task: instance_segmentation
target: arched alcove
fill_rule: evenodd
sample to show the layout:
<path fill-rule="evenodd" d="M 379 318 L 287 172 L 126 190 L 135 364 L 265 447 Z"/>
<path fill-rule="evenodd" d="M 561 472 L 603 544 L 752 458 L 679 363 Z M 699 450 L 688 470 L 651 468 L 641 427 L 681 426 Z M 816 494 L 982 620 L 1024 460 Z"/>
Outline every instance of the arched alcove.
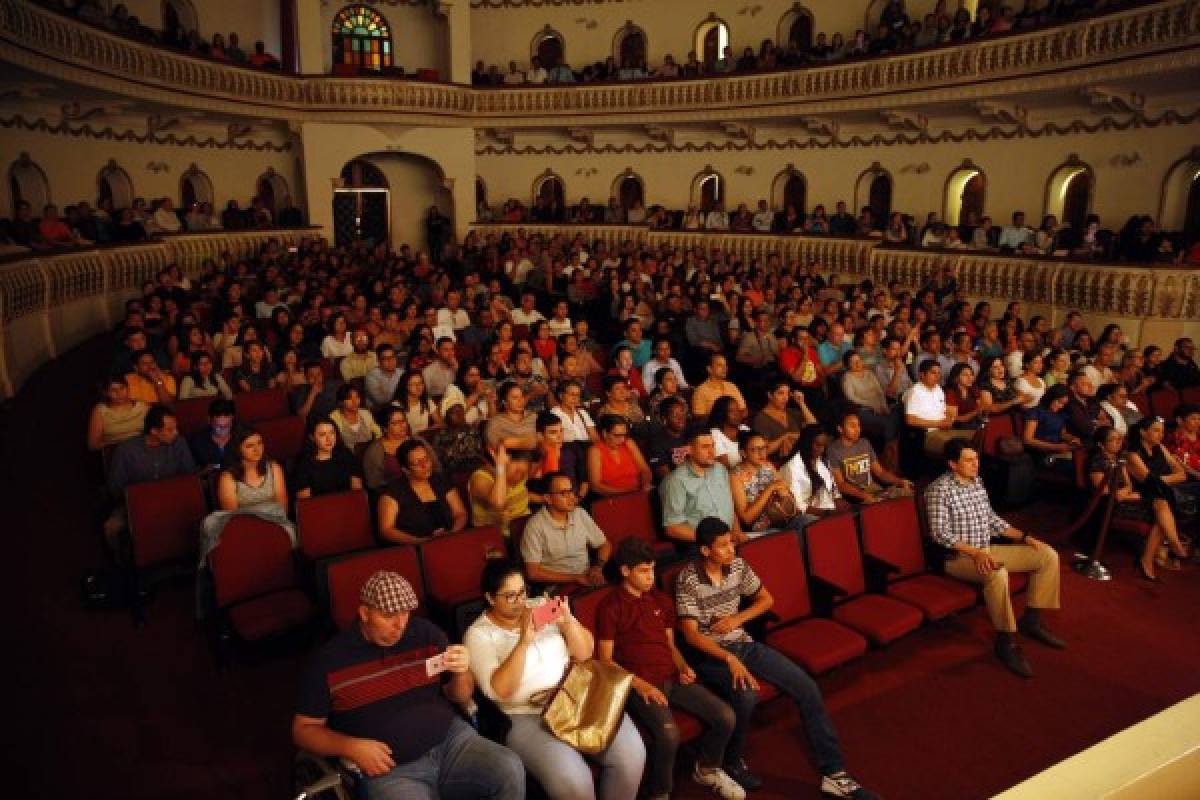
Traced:
<path fill-rule="evenodd" d="M 1086 217 L 1090 212 L 1091 203 L 1095 188 L 1094 172 L 1090 166 L 1080 160 L 1076 154 L 1071 154 L 1066 161 L 1053 170 L 1047 181 L 1044 213 L 1055 215 L 1061 223 L 1068 224 L 1076 230 L 1084 230 Z"/>
<path fill-rule="evenodd" d="M 610 195 L 617 198 L 619 206 L 626 210 L 634 207 L 636 203 L 645 204 L 645 188 L 643 179 L 629 167 L 615 178 L 612 184 Z"/>
<path fill-rule="evenodd" d="M 120 209 L 130 207 L 135 196 L 133 184 L 127 172 L 117 164 L 115 160 L 110 160 L 97 176 L 97 203 L 101 200 L 107 200 L 111 202 L 114 209 Z"/>
<path fill-rule="evenodd" d="M 877 162 L 873 162 L 871 166 L 860 175 L 856 183 L 855 194 L 855 212 L 870 206 L 874 223 L 877 228 L 884 227 L 891 212 L 893 183 L 890 173 Z"/>
<path fill-rule="evenodd" d="M 796 41 L 802 51 L 806 51 L 811 47 L 813 39 L 814 20 L 812 12 L 797 1 L 781 18 L 778 27 L 776 41 L 780 47 L 786 48 L 792 41 Z"/>
<path fill-rule="evenodd" d="M 199 24 L 196 10 L 190 0 L 162 0 L 161 10 L 163 23 L 162 30 L 170 38 L 175 38 L 179 32 L 186 33 L 194 30 L 199 32 Z"/>
<path fill-rule="evenodd" d="M 388 241 L 390 230 L 390 194 L 388 181 L 381 167 L 362 157 L 347 162 L 342 169 L 334 191 L 333 206 L 335 243 L 340 245 L 363 240 L 371 242 Z"/>
<path fill-rule="evenodd" d="M 725 179 L 709 165 L 707 166 L 693 178 L 690 195 L 690 203 L 704 212 L 712 210 L 717 203 L 724 204 L 726 191 Z"/>
<path fill-rule="evenodd" d="M 290 193 L 287 181 L 272 168 L 268 168 L 256 181 L 254 198 L 256 202 L 271 211 L 273 215 L 286 206 L 290 198 Z"/>
<path fill-rule="evenodd" d="M 18 204 L 22 201 L 28 202 L 35 216 L 40 215 L 43 207 L 52 201 L 49 183 L 45 173 L 38 164 L 30 159 L 28 153 L 22 152 L 19 157 L 9 168 L 10 207 L 9 211 L 10 217 L 15 215 Z"/>
<path fill-rule="evenodd" d="M 562 177 L 548 168 L 534 180 L 531 188 L 532 200 L 535 205 L 540 201 L 560 209 L 565 207 L 565 184 Z"/>
<path fill-rule="evenodd" d="M 210 178 L 193 163 L 180 177 L 180 208 L 188 209 L 195 203 L 212 203 L 214 195 L 213 188 Z"/>
<path fill-rule="evenodd" d="M 986 177 L 982 170 L 967 159 L 948 176 L 944 189 L 944 201 L 943 220 L 950 225 L 962 225 L 968 214 L 973 212 L 979 220 L 984 214 L 986 194 Z"/>
<path fill-rule="evenodd" d="M 647 59 L 648 41 L 645 31 L 628 19 L 625 24 L 615 34 L 613 42 L 613 57 L 618 66 L 623 66 L 630 63 L 636 66 L 645 64 Z"/>
<path fill-rule="evenodd" d="M 1159 217 L 1159 225 L 1161 229 L 1169 231 L 1184 231 L 1188 236 L 1189 241 L 1200 235 L 1200 145 L 1169 167 L 1163 180 Z"/>
<path fill-rule="evenodd" d="M 565 40 L 562 34 L 546 24 L 532 39 L 530 49 L 531 57 L 537 57 L 543 68 L 549 69 L 565 61 Z"/>
<path fill-rule="evenodd" d="M 776 211 L 785 211 L 789 205 L 793 206 L 800 215 L 806 214 L 806 201 L 807 185 L 805 176 L 792 165 L 788 164 L 772 181 L 771 190 L 771 208 Z"/>
<path fill-rule="evenodd" d="M 730 34 L 728 26 L 723 20 L 714 13 L 710 13 L 697 27 L 693 40 L 693 46 L 700 61 L 707 64 L 714 62 L 721 57 L 730 42 Z"/>

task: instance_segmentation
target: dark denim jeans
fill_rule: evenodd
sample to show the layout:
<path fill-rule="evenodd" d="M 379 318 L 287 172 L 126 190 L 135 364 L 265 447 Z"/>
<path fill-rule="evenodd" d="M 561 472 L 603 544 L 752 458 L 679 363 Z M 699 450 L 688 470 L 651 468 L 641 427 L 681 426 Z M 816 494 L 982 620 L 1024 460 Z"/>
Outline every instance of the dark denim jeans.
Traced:
<path fill-rule="evenodd" d="M 835 730 L 825 708 L 819 689 L 811 677 L 797 664 L 768 646 L 755 641 L 723 643 L 724 648 L 737 657 L 756 678 L 768 681 L 793 700 L 801 714 L 814 756 L 815 765 L 822 775 L 834 774 L 845 769 Z M 735 762 L 741 758 L 752 714 L 759 694 L 752 689 L 734 689 L 730 670 L 724 662 L 705 657 L 695 665 L 698 676 L 720 696 L 728 701 L 735 712 L 736 725 L 726 750 L 726 763 Z"/>
<path fill-rule="evenodd" d="M 720 767 L 724 762 L 726 748 L 736 724 L 735 714 L 729 706 L 699 682 L 685 685 L 669 681 L 658 687 L 668 699 L 669 707 L 645 702 L 636 691 L 630 691 L 627 708 L 631 716 L 643 725 L 650 737 L 647 756 L 647 796 L 652 797 L 669 794 L 672 789 L 676 753 L 679 745 L 679 733 L 669 708 L 676 707 L 698 718 L 707 727 L 697 744 L 697 760 L 704 767 Z"/>
<path fill-rule="evenodd" d="M 520 759 L 508 748 L 482 737 L 466 722 L 455 718 L 442 743 L 413 761 L 398 765 L 384 775 L 366 779 L 366 796 L 371 800 L 519 800 L 525 797 L 525 772 Z"/>

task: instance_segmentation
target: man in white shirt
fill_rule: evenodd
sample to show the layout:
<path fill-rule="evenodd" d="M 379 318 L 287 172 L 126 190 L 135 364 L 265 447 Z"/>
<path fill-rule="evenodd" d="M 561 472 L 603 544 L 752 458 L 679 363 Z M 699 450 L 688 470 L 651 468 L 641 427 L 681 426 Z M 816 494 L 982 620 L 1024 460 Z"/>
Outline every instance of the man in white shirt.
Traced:
<path fill-rule="evenodd" d="M 545 319 L 544 315 L 535 308 L 536 297 L 533 292 L 526 292 L 522 294 L 520 307 L 511 311 L 510 318 L 514 325 L 520 325 L 531 326 L 536 323 Z"/>
<path fill-rule="evenodd" d="M 1093 386 L 1098 388 L 1116 381 L 1111 366 L 1115 360 L 1116 352 L 1116 346 L 1110 343 L 1101 345 L 1096 354 L 1092 363 L 1087 365 L 1082 368 L 1091 380 Z"/>
<path fill-rule="evenodd" d="M 766 199 L 760 199 L 757 210 L 752 219 L 752 226 L 755 231 L 765 233 L 771 231 L 774 220 L 774 214 L 769 208 Z"/>
<path fill-rule="evenodd" d="M 717 201 L 707 215 L 705 219 L 705 230 L 729 230 L 729 217 L 723 207 L 723 203 Z"/>
<path fill-rule="evenodd" d="M 518 69 L 515 61 L 510 61 L 509 66 L 509 71 L 504 77 L 503 81 L 505 85 L 518 85 L 525 82 L 525 74 Z"/>
<path fill-rule="evenodd" d="M 531 68 L 526 73 L 525 78 L 527 83 L 538 85 L 546 83 L 548 77 L 548 73 L 542 65 L 538 57 L 534 56 L 531 60 Z"/>
<path fill-rule="evenodd" d="M 653 392 L 656 387 L 655 377 L 659 369 L 670 368 L 675 375 L 678 383 L 678 389 L 683 390 L 689 388 L 679 363 L 672 355 L 671 351 L 672 347 L 669 337 L 660 336 L 655 338 L 653 346 L 653 356 L 643 367 L 642 374 L 643 384 L 648 392 Z"/>
<path fill-rule="evenodd" d="M 448 327 L 456 332 L 469 327 L 470 323 L 470 316 L 461 306 L 461 293 L 457 290 L 450 290 L 446 297 L 446 305 L 438 311 L 437 319 L 439 328 Z"/>
<path fill-rule="evenodd" d="M 1025 224 L 1025 212 L 1017 211 L 1012 214 L 1012 224 L 1002 227 L 998 244 L 1000 249 L 1009 249 L 1021 251 L 1024 246 L 1031 243 L 1033 234 L 1032 230 Z"/>
<path fill-rule="evenodd" d="M 953 430 L 954 412 L 946 403 L 944 393 L 941 387 L 942 367 L 931 357 L 918 363 L 918 380 L 906 394 L 904 400 L 905 421 L 908 426 L 925 431 L 924 451 L 935 458 L 941 456 L 947 442 L 956 438 L 967 440 L 974 438 L 975 430 Z"/>
<path fill-rule="evenodd" d="M 573 326 L 569 316 L 569 307 L 567 301 L 560 300 L 555 305 L 553 316 L 547 322 L 547 328 L 551 336 L 555 338 L 573 332 Z"/>
<path fill-rule="evenodd" d="M 171 200 L 166 197 L 161 198 L 151 219 L 152 224 L 158 232 L 177 233 L 181 231 L 182 224 L 174 210 Z"/>

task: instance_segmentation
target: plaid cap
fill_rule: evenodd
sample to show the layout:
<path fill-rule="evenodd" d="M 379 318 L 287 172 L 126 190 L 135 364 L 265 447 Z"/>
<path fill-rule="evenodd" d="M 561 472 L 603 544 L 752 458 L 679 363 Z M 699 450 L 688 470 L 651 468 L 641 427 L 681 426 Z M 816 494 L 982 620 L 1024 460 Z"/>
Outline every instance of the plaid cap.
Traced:
<path fill-rule="evenodd" d="M 399 573 L 381 570 L 371 575 L 364 584 L 360 592 L 360 602 L 386 614 L 415 610 L 418 606 L 418 600 L 410 583 Z"/>

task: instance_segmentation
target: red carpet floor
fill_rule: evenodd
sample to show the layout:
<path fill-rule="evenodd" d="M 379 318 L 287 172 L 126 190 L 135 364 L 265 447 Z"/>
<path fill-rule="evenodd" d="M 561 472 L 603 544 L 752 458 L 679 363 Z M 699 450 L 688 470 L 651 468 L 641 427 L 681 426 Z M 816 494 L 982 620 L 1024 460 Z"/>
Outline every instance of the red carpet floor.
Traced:
<path fill-rule="evenodd" d="M 144 798 L 273 800 L 290 796 L 290 701 L 300 656 L 286 656 L 217 672 L 203 637 L 190 618 L 190 593 L 186 585 L 165 588 L 151 602 L 148 628 L 136 631 L 123 612 L 88 612 L 80 606 L 78 582 L 83 569 L 101 563 L 95 466 L 82 454 L 86 414 L 92 398 L 89 388 L 107 361 L 107 348 L 93 341 L 33 377 L 20 397 L 0 413 L 0 486 L 4 486 L 9 573 L 3 583 L 10 658 L 16 674 L 10 690 L 4 792 L 7 796 L 139 800 Z M 991 653 L 992 636 L 980 609 L 929 627 L 820 680 L 854 774 L 889 799 L 964 800 L 987 797 L 1200 690 L 1200 646 L 1195 610 L 1200 608 L 1200 570 L 1192 565 L 1155 586 L 1136 580 L 1124 553 L 1109 558 L 1118 580 L 1101 585 L 1064 571 L 1064 610 L 1048 620 L 1071 644 L 1063 653 L 1030 643 L 1026 649 L 1038 675 L 1025 682 L 1001 670 Z M 768 783 L 754 798 L 814 798 L 816 781 L 794 710 L 782 698 L 760 708 L 748 760 Z M 1062 517 L 1039 505 L 1019 517 L 1026 529 L 1050 537 Z M 678 797 L 710 797 L 681 773 Z"/>

